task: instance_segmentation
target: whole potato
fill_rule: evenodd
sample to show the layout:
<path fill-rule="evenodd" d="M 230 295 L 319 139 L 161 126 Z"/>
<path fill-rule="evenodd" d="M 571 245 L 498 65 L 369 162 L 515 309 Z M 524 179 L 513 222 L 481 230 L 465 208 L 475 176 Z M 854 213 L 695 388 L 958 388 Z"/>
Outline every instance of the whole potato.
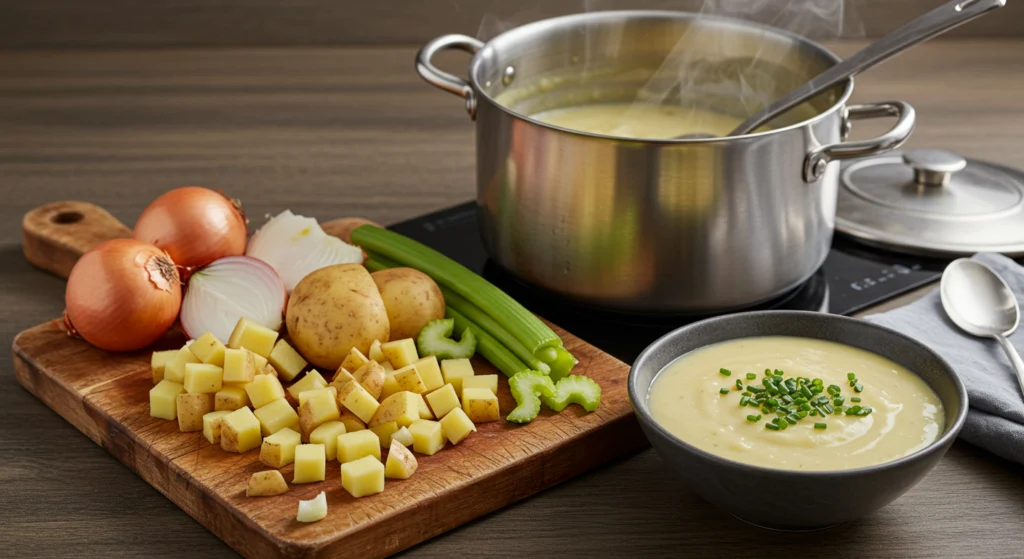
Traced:
<path fill-rule="evenodd" d="M 340 264 L 319 269 L 304 277 L 291 293 L 286 309 L 286 322 L 289 335 L 294 347 L 314 366 L 335 371 L 354 346 L 365 354 L 374 340 L 388 341 L 390 332 L 387 310 L 373 279 L 361 264 Z"/>
<path fill-rule="evenodd" d="M 439 287 L 428 275 L 411 268 L 392 268 L 375 272 L 371 275 L 379 290 L 386 308 L 389 322 L 391 339 L 415 338 L 426 324 L 431 320 L 445 318 L 445 303 Z"/>

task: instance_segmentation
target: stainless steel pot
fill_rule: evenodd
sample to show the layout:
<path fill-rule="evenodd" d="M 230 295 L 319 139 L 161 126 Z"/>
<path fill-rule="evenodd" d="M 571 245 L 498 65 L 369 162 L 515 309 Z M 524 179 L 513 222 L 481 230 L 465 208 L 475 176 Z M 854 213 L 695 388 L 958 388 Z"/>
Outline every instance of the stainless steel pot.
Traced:
<path fill-rule="evenodd" d="M 594 102 L 632 100 L 664 78 L 666 66 L 685 63 L 684 77 L 708 94 L 687 100 L 742 117 L 753 111 L 729 84 L 753 84 L 768 98 L 778 97 L 840 59 L 822 46 L 783 31 L 737 20 L 677 12 L 631 11 L 587 13 L 545 20 L 510 30 L 485 44 L 465 35 L 445 35 L 430 42 L 417 54 L 417 71 L 427 82 L 464 98 L 468 115 L 476 121 L 478 202 L 484 243 L 493 261 L 530 283 L 589 304 L 622 310 L 646 312 L 701 312 L 739 308 L 773 298 L 805 282 L 825 260 L 833 235 L 840 160 L 873 155 L 900 146 L 914 130 L 914 110 L 900 101 L 846 106 L 853 89 L 852 80 L 810 101 L 810 118 L 784 122 L 776 129 L 735 137 L 700 140 L 639 140 L 579 132 L 542 123 L 529 117 L 543 110 Z M 893 116 L 898 120 L 890 131 L 872 140 L 844 142 L 853 120 Z M 435 68 L 432 58 L 446 48 L 473 52 L 467 81 Z M 686 96 L 692 90 L 678 87 L 669 95 Z"/>

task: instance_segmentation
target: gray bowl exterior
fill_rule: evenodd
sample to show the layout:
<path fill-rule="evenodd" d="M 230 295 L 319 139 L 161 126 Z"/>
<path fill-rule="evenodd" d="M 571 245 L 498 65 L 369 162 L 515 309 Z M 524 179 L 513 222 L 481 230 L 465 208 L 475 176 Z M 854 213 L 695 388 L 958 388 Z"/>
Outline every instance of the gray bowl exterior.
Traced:
<path fill-rule="evenodd" d="M 806 530 L 819 529 L 865 516 L 890 503 L 912 487 L 933 469 L 955 439 L 966 417 L 968 402 L 963 384 L 948 363 L 924 345 L 895 331 L 863 321 L 839 316 L 807 312 L 765 311 L 729 315 L 710 319 L 680 328 L 657 340 L 640 355 L 630 371 L 628 385 L 630 398 L 643 431 L 659 455 L 675 469 L 699 495 L 713 504 L 752 524 L 781 530 Z M 764 468 L 740 463 L 718 457 L 685 443 L 657 424 L 651 416 L 646 397 L 655 375 L 679 356 L 704 346 L 734 339 L 758 336 L 794 336 L 828 340 L 864 349 L 888 358 L 918 374 L 939 396 L 945 407 L 946 430 L 935 443 L 911 455 L 885 464 L 851 470 L 812 472 Z"/>

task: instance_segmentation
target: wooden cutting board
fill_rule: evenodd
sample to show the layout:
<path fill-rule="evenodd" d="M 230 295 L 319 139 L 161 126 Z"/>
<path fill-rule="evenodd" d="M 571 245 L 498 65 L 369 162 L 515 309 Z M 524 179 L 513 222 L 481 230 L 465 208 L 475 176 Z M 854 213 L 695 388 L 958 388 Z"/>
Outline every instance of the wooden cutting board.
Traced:
<path fill-rule="evenodd" d="M 502 421 L 479 425 L 477 434 L 432 456 L 419 456 L 419 471 L 408 481 L 387 480 L 384 493 L 355 500 L 341 488 L 339 463 L 329 462 L 325 482 L 290 486 L 289 493 L 276 497 L 248 498 L 243 494 L 251 473 L 268 469 L 258 462 L 258 449 L 239 456 L 209 444 L 200 433 L 180 433 L 176 422 L 149 417 L 148 391 L 152 386 L 148 351 L 118 354 L 99 350 L 60 331 L 53 321 L 21 332 L 13 342 L 16 379 L 29 391 L 245 557 L 382 557 L 409 547 L 647 445 L 632 413 L 626 390 L 627 365 L 552 324 L 566 346 L 581 361 L 576 370 L 602 385 L 602 405 L 589 415 L 574 405 L 558 414 L 546 410 L 531 424 L 519 427 Z M 22 223 L 25 255 L 34 265 L 65 278 L 81 253 L 106 239 L 130 236 L 130 229 L 100 208 L 83 202 L 57 202 L 29 212 Z M 321 491 L 327 491 L 329 515 L 318 523 L 305 524 L 295 521 L 298 500 L 311 498 Z M 515 406 L 505 377 L 499 373 L 502 417 Z M 179 348 L 185 339 L 171 333 L 153 349 Z M 476 358 L 474 366 L 479 375 L 497 372 L 489 364 Z M 292 476 L 292 465 L 281 470 L 288 481 Z M 488 542 L 481 542 L 481 555 L 485 556 Z"/>

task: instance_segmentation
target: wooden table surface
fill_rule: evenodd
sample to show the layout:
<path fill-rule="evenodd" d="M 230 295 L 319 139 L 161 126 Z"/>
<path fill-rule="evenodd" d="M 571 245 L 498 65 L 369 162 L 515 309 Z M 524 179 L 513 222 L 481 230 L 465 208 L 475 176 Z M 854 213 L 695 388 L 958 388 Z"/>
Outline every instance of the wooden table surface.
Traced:
<path fill-rule="evenodd" d="M 74 198 L 96 202 L 130 224 L 156 194 L 179 185 L 198 184 L 222 189 L 244 200 L 253 217 L 287 208 L 323 219 L 356 214 L 387 224 L 470 199 L 473 195 L 473 131 L 458 99 L 426 86 L 413 74 L 411 47 L 379 48 L 9 52 L 0 57 L 0 334 L 5 341 L 0 358 L 0 546 L 13 556 L 124 557 L 229 557 L 235 553 L 15 383 L 8 344 L 18 331 L 60 315 L 64 282 L 31 268 L 20 253 L 20 218 L 27 210 L 49 201 Z M 651 449 L 600 469 L 407 551 L 412 557 L 519 557 L 563 551 L 576 556 L 762 555 L 783 556 L 918 557 L 963 556 L 1020 557 L 1024 550 L 1024 469 L 958 442 L 936 470 L 912 491 L 873 516 L 823 532 L 804 534 L 772 533 L 749 527 L 708 505 L 677 481 Z M 904 99 L 918 108 L 918 127 L 911 145 L 948 148 L 963 154 L 1024 168 L 1024 40 L 947 40 L 927 44 L 858 79 L 857 100 Z M 841 53 L 851 53 L 856 44 L 837 45 Z"/>

